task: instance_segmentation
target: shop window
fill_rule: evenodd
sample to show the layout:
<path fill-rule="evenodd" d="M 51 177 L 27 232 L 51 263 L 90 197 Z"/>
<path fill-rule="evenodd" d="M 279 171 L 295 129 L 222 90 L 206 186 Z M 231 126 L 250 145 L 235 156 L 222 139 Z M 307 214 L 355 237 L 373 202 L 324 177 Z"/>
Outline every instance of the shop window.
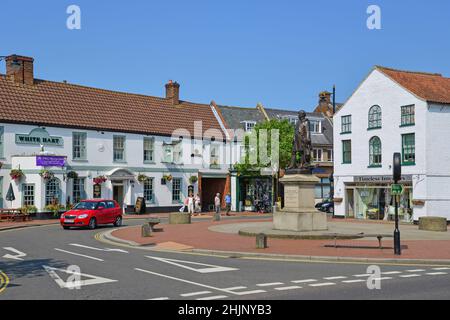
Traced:
<path fill-rule="evenodd" d="M 406 135 L 402 135 L 402 149 L 403 165 L 414 165 L 415 163 L 415 134 L 404 134 Z"/>
<path fill-rule="evenodd" d="M 318 199 L 325 200 L 330 198 L 331 196 L 331 180 L 328 178 L 322 178 L 319 185 L 318 183 L 315 187 L 315 198 Z"/>
<path fill-rule="evenodd" d="M 401 126 L 410 126 L 415 124 L 415 105 L 409 105 L 407 106 L 402 106 L 401 109 Z"/>
<path fill-rule="evenodd" d="M 352 119 L 351 115 L 347 115 L 349 116 L 345 116 L 341 117 L 341 132 L 342 134 L 351 133 L 352 131 Z"/>
<path fill-rule="evenodd" d="M 23 201 L 23 205 L 26 206 L 34 206 L 35 204 L 35 186 L 32 184 L 23 184 L 22 187 Z"/>
<path fill-rule="evenodd" d="M 78 203 L 82 200 L 86 198 L 85 193 L 85 178 L 75 178 L 77 179 L 73 179 L 73 204 L 77 204 Z"/>
<path fill-rule="evenodd" d="M 58 179 L 54 178 L 50 180 L 45 184 L 45 206 L 50 205 L 56 203 L 60 203 L 60 190 L 61 190 L 60 186 L 60 182 Z"/>
<path fill-rule="evenodd" d="M 73 141 L 72 139 L 73 145 L 73 159 L 76 160 L 86 160 L 87 158 L 86 145 L 87 145 L 86 140 L 87 142 L 87 134 L 85 133 L 74 132 L 73 135 Z"/>
<path fill-rule="evenodd" d="M 378 129 L 382 127 L 382 114 L 381 107 L 377 105 L 374 106 L 369 109 L 369 129 Z"/>
<path fill-rule="evenodd" d="M 145 200 L 149 203 L 153 203 L 154 201 L 154 179 L 152 178 L 148 178 L 144 183 L 144 196 Z"/>
<path fill-rule="evenodd" d="M 382 149 L 381 140 L 377 137 L 372 137 L 369 143 L 370 162 L 370 166 L 381 166 L 382 164 Z"/>
<path fill-rule="evenodd" d="M 172 181 L 172 200 L 174 203 L 178 203 L 181 202 L 181 188 L 182 182 L 181 178 L 174 178 Z"/>
<path fill-rule="evenodd" d="M 351 164 L 352 160 L 352 147 L 351 140 L 344 140 L 346 141 L 342 141 L 343 159 L 343 164 Z"/>
<path fill-rule="evenodd" d="M 150 163 L 154 162 L 154 138 L 144 137 L 143 145 L 144 163 Z"/>
<path fill-rule="evenodd" d="M 4 128 L 2 127 L 0 127 L 0 159 L 4 158 L 5 154 L 4 156 Z"/>
<path fill-rule="evenodd" d="M 113 139 L 113 158 L 114 162 L 124 162 L 125 160 L 125 143 L 126 139 L 125 136 L 114 136 Z"/>

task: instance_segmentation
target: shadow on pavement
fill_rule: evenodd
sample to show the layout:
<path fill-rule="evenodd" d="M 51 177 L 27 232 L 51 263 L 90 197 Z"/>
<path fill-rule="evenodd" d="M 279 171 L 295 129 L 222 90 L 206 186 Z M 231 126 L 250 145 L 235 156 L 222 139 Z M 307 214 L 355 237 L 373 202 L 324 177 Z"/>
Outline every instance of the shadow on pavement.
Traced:
<path fill-rule="evenodd" d="M 32 278 L 44 276 L 48 277 L 48 274 L 42 266 L 48 266 L 56 268 L 60 268 L 64 269 L 68 267 L 68 263 L 58 261 L 53 259 L 35 259 L 35 260 L 4 262 L 0 262 L 0 271 L 4 272 L 7 275 L 11 282 L 20 278 Z M 12 286 L 12 284 L 9 285 Z"/>

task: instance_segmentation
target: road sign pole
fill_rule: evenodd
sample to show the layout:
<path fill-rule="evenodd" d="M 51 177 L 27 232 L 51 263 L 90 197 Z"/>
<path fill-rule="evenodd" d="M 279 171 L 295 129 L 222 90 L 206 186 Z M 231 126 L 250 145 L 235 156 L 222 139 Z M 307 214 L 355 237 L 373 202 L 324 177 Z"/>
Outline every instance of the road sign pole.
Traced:
<path fill-rule="evenodd" d="M 395 206 L 395 219 L 394 242 L 394 251 L 395 255 L 401 255 L 401 243 L 400 239 L 399 220 L 398 212 L 399 200 L 400 195 L 392 195 L 394 196 Z M 401 155 L 400 153 L 396 153 L 394 154 L 393 173 L 394 183 L 397 184 L 401 179 Z"/>

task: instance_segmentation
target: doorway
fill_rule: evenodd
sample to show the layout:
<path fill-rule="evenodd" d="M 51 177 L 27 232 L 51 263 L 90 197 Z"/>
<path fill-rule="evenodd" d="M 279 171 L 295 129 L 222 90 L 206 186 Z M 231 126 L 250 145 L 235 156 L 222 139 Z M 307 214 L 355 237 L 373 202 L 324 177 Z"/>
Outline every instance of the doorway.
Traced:
<path fill-rule="evenodd" d="M 354 210 L 354 189 L 347 189 L 347 211 L 346 209 L 347 214 L 347 218 L 353 218 L 355 217 Z"/>
<path fill-rule="evenodd" d="M 113 199 L 118 202 L 119 206 L 122 208 L 123 208 L 124 200 L 124 188 L 122 184 L 117 184 L 119 185 L 113 185 Z"/>

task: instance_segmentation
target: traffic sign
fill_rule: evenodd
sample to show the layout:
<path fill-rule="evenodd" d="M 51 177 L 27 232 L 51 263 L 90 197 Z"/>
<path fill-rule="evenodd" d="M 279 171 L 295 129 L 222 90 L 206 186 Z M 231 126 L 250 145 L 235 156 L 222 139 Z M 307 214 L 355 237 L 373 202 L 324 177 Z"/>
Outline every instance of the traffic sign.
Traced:
<path fill-rule="evenodd" d="M 399 196 L 403 194 L 404 190 L 403 185 L 399 184 L 392 184 L 391 187 L 391 195 L 394 196 Z"/>

